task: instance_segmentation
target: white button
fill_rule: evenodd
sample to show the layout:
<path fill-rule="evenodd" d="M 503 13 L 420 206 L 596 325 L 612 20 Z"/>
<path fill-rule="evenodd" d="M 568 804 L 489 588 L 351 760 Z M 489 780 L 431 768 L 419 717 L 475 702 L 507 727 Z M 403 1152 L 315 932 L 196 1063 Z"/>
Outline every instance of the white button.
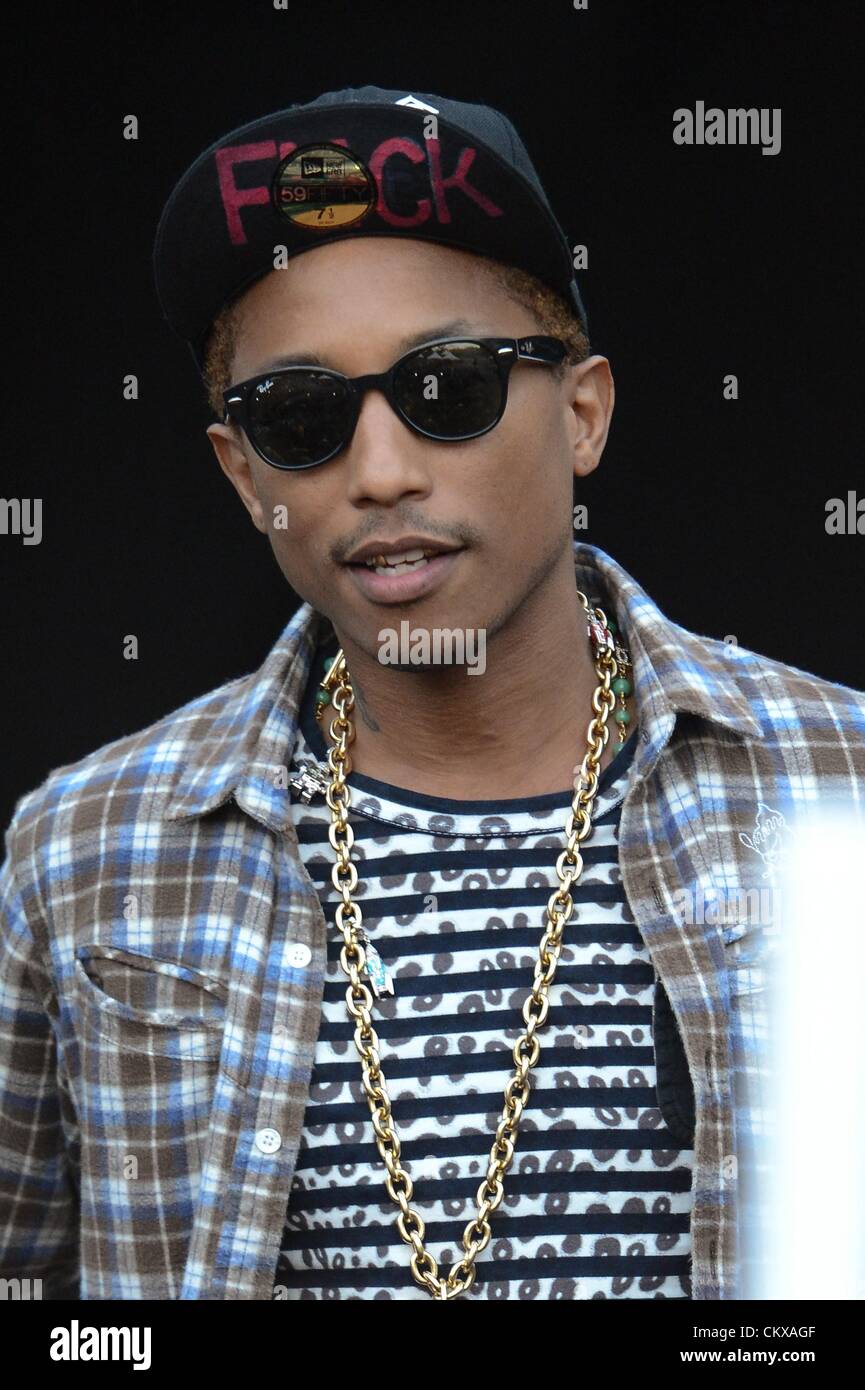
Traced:
<path fill-rule="evenodd" d="M 255 1135 L 255 1145 L 262 1152 L 268 1154 L 274 1153 L 281 1147 L 282 1141 L 279 1132 L 272 1128 L 263 1128 Z"/>
<path fill-rule="evenodd" d="M 287 947 L 287 958 L 290 965 L 294 967 L 302 968 L 309 964 L 311 957 L 311 950 L 303 943 L 293 943 Z"/>

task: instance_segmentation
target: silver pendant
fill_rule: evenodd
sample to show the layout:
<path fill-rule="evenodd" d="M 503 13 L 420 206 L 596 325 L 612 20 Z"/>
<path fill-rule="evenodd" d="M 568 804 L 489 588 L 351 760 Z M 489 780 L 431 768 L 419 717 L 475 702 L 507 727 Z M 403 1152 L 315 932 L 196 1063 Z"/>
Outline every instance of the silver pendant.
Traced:
<path fill-rule="evenodd" d="M 324 765 L 314 762 L 302 763 L 300 772 L 289 777 L 288 785 L 298 792 L 301 800 L 309 804 L 313 796 L 326 793 L 330 784 L 330 778 L 329 769 Z"/>
<path fill-rule="evenodd" d="M 360 928 L 357 935 L 364 945 L 366 960 L 364 970 L 376 999 L 380 999 L 385 994 L 393 997 L 395 992 L 392 978 L 375 946 L 364 929 Z"/>

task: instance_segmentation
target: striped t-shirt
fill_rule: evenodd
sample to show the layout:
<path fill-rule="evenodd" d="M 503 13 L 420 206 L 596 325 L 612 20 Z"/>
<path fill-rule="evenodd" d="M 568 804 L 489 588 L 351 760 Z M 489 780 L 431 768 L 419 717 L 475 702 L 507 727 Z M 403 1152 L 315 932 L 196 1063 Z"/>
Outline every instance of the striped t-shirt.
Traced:
<path fill-rule="evenodd" d="M 350 772 L 350 812 L 362 923 L 393 979 L 395 996 L 375 1000 L 371 1010 L 404 1166 L 415 1186 L 410 1205 L 425 1222 L 424 1242 L 445 1276 L 462 1256 L 462 1233 L 473 1215 L 502 1107 L 544 926 L 573 791 L 498 801 L 460 801 L 425 795 Z M 636 742 L 631 736 L 601 774 L 581 877 L 571 890 L 577 910 L 567 925 L 540 1048 L 501 1204 L 490 1216 L 492 1239 L 477 1258 L 475 1284 L 464 1297 L 488 1299 L 689 1298 L 691 1149 L 681 1148 L 666 1127 L 658 1105 L 652 1024 L 656 974 L 624 894 L 617 864 L 617 825 Z M 429 1299 L 410 1271 L 411 1248 L 397 1232 L 398 1208 L 386 1190 L 345 996 L 348 981 L 338 960 L 344 937 L 336 924 L 329 808 L 319 792 L 307 804 L 292 790 L 291 803 L 303 861 L 322 903 L 328 929 L 327 975 L 310 1091 L 274 1284 L 274 1299 Z M 327 735 L 315 720 L 313 699 L 333 644 L 318 650 L 310 675 L 292 767 L 327 760 Z"/>

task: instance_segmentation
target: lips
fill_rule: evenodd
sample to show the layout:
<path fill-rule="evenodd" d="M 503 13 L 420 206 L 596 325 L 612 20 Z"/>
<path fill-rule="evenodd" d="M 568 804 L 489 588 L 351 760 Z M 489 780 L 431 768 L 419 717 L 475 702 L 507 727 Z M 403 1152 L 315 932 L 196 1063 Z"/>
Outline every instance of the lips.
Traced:
<path fill-rule="evenodd" d="M 415 547 L 401 552 L 382 554 L 367 558 L 363 563 L 365 567 L 377 570 L 392 570 L 395 574 L 403 572 L 409 568 L 420 566 L 425 563 L 436 554 L 441 552 L 419 547 Z"/>
<path fill-rule="evenodd" d="M 344 563 L 351 565 L 363 563 L 380 555 L 386 559 L 394 559 L 409 552 L 422 551 L 432 554 L 450 553 L 459 548 L 432 538 L 415 535 L 409 535 L 388 540 L 373 540 L 358 548 Z"/>
<path fill-rule="evenodd" d="M 357 586 L 365 596 L 375 602 L 389 604 L 405 603 L 426 596 L 439 588 L 459 563 L 463 550 L 457 549 L 434 555 L 424 563 L 407 570 L 390 574 L 379 572 L 363 563 L 351 563 L 346 566 Z"/>

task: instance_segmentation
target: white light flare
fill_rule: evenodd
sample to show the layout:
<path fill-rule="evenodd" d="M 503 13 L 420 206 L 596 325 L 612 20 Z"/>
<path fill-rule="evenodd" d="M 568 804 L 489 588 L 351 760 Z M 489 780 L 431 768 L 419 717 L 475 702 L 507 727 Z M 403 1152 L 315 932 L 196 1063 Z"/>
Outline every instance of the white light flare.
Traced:
<path fill-rule="evenodd" d="M 800 814 L 790 832 L 786 867 L 779 868 L 780 907 L 769 989 L 769 1070 L 773 1120 L 767 1140 L 766 1224 L 763 1236 L 768 1245 L 755 1263 L 761 1285 L 751 1297 L 788 1300 L 860 1300 L 865 1298 L 865 824 L 859 815 L 835 806 Z"/>

